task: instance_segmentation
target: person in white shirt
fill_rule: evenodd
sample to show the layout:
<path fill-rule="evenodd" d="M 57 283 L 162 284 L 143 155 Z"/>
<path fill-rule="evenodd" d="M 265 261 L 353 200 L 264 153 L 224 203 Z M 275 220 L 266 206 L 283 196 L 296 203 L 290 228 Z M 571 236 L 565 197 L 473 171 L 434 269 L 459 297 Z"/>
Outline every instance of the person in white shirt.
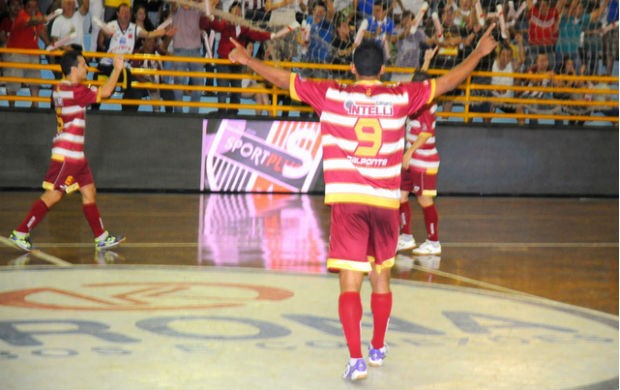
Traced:
<path fill-rule="evenodd" d="M 88 14 L 90 5 L 89 0 L 78 0 L 78 8 L 76 8 L 76 0 L 62 0 L 61 7 L 63 13 L 54 19 L 50 35 L 53 44 L 66 37 L 71 37 L 61 48 L 66 51 L 85 47 L 84 18 Z"/>
<path fill-rule="evenodd" d="M 117 13 L 117 19 L 110 22 L 101 28 L 98 38 L 98 46 L 103 47 L 107 46 L 107 52 L 117 54 L 133 54 L 135 47 L 138 38 L 155 38 L 174 34 L 175 28 L 159 29 L 149 32 L 143 29 L 131 22 L 131 11 L 129 5 L 125 4 L 121 4 L 118 8 Z M 133 79 L 128 62 L 126 62 L 124 70 L 119 78 L 119 82 L 123 83 L 124 94 L 124 98 L 129 99 L 140 99 L 143 95 L 144 90 L 136 90 L 131 87 L 131 83 Z M 113 69 L 112 62 L 113 57 L 102 57 L 98 66 L 99 74 L 106 75 L 110 75 Z M 128 110 L 137 111 L 138 105 L 123 105 L 123 110 Z M 106 46 L 106 39 L 108 42 Z"/>

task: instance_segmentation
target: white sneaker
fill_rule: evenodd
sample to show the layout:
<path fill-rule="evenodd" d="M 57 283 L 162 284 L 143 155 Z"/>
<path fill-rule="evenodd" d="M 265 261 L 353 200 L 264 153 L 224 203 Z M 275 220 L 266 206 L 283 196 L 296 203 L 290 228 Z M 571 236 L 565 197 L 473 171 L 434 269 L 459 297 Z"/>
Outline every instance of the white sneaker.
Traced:
<path fill-rule="evenodd" d="M 412 250 L 412 253 L 416 255 L 437 255 L 441 254 L 441 246 L 439 241 L 434 241 L 426 240 L 426 241 L 419 246 L 419 247 Z"/>
<path fill-rule="evenodd" d="M 400 234 L 399 237 L 398 242 L 397 251 L 408 250 L 415 248 L 416 244 L 415 240 L 412 235 L 406 234 Z"/>

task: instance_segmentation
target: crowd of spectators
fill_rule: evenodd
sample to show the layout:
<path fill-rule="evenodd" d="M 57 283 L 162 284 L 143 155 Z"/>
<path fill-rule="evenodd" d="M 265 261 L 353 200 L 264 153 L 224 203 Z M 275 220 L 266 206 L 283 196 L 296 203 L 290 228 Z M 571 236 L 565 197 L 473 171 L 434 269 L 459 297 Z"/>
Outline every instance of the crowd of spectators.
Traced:
<path fill-rule="evenodd" d="M 488 25 L 496 22 L 494 34 L 499 43 L 496 56 L 490 56 L 479 64 L 479 70 L 509 73 L 544 73 L 548 78 L 535 80 L 536 84 L 566 86 L 573 84 L 553 80 L 556 74 L 583 75 L 611 75 L 618 60 L 618 0 L 443 0 L 426 3 L 422 0 L 211 0 L 207 3 L 199 0 L 130 0 L 66 0 L 13 0 L 0 0 L 0 46 L 32 48 L 32 43 L 17 38 L 25 35 L 24 30 L 42 47 L 117 53 L 143 52 L 156 54 L 203 58 L 225 58 L 230 49 L 229 37 L 235 38 L 250 50 L 277 60 L 344 65 L 350 63 L 352 51 L 361 38 L 375 39 L 384 49 L 388 65 L 418 68 L 425 49 L 438 47 L 430 69 L 451 69 L 471 52 Z M 156 67 L 180 71 L 205 72 L 217 71 L 223 75 L 219 80 L 219 86 L 241 88 L 242 80 L 234 76 L 244 71 L 236 66 L 214 66 L 192 61 L 151 62 L 128 64 L 126 77 L 130 77 L 131 66 Z M 534 81 L 499 76 L 476 81 L 498 85 L 497 90 L 487 92 L 489 97 L 517 97 L 517 93 L 502 87 L 515 83 L 525 85 Z M 345 70 L 330 70 L 314 66 L 300 69 L 307 77 L 342 78 L 350 77 Z M 204 77 L 157 77 L 159 83 L 187 84 L 199 87 L 214 84 Z M 184 90 L 159 95 L 152 90 L 131 94 L 130 79 L 125 92 L 133 99 L 145 95 L 159 98 L 183 100 Z M 493 104 L 481 104 L 471 109 L 484 111 L 524 112 L 523 107 Z M 218 94 L 218 102 L 239 103 L 240 93 Z M 409 73 L 395 72 L 385 76 L 386 80 L 399 81 L 408 79 Z M 198 101 L 205 92 L 196 87 L 187 91 L 192 102 Z M 98 65 L 104 75 L 107 64 L 103 58 Z M 441 110 L 451 111 L 451 101 L 445 101 Z M 291 34 L 278 34 L 282 28 L 289 28 Z M 220 113 L 231 114 L 237 111 L 220 109 Z M 7 93 L 15 93 L 15 86 L 11 85 Z M 197 107 L 188 107 L 189 112 L 197 112 Z M 8 62 L 22 58 L 6 58 Z"/>

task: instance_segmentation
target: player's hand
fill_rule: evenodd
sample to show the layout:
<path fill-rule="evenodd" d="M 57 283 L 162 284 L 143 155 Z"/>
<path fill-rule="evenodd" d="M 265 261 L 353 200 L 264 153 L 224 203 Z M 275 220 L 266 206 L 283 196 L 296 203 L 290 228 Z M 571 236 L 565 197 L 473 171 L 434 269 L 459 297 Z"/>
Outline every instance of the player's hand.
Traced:
<path fill-rule="evenodd" d="M 475 49 L 480 52 L 484 57 L 493 51 L 497 45 L 496 41 L 491 34 L 494 29 L 495 29 L 496 23 L 491 23 L 491 24 L 479 41 Z"/>
<path fill-rule="evenodd" d="M 123 56 L 119 54 L 120 55 L 116 55 L 113 59 L 113 65 L 115 69 L 122 69 L 124 66 L 124 61 Z"/>
<path fill-rule="evenodd" d="M 231 37 L 230 40 L 235 47 L 229 54 L 228 58 L 231 62 L 236 63 L 243 65 L 247 65 L 248 62 L 251 57 L 246 50 L 238 41 Z"/>

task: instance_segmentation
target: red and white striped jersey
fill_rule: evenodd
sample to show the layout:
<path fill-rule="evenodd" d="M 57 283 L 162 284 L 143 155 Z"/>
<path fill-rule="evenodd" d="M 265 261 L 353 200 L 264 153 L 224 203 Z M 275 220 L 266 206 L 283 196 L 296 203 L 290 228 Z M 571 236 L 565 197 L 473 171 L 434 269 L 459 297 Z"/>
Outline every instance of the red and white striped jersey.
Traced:
<path fill-rule="evenodd" d="M 407 132 L 406 136 L 408 149 L 417 139 L 419 135 L 423 133 L 429 133 L 430 136 L 425 143 L 415 150 L 410 161 L 409 168 L 414 170 L 431 174 L 436 174 L 438 170 L 440 162 L 440 158 L 436 146 L 436 118 L 435 113 L 437 109 L 437 104 L 432 104 L 425 107 L 407 120 Z"/>
<path fill-rule="evenodd" d="M 85 160 L 84 149 L 85 119 L 87 106 L 100 101 L 100 96 L 97 87 L 88 87 L 81 84 L 72 84 L 63 79 L 54 89 L 52 96 L 55 106 L 57 121 L 57 134 L 53 140 L 52 153 L 52 159 L 58 161 L 64 161 L 65 159 L 76 160 Z"/>
<path fill-rule="evenodd" d="M 325 203 L 355 203 L 395 209 L 399 208 L 400 180 L 405 133 L 405 122 L 407 118 L 433 99 L 435 85 L 433 80 L 386 85 L 378 81 L 359 81 L 351 85 L 341 85 L 333 81 L 314 81 L 306 80 L 293 73 L 290 82 L 291 97 L 311 105 L 320 117 L 323 153 L 323 163 L 325 186 Z"/>

